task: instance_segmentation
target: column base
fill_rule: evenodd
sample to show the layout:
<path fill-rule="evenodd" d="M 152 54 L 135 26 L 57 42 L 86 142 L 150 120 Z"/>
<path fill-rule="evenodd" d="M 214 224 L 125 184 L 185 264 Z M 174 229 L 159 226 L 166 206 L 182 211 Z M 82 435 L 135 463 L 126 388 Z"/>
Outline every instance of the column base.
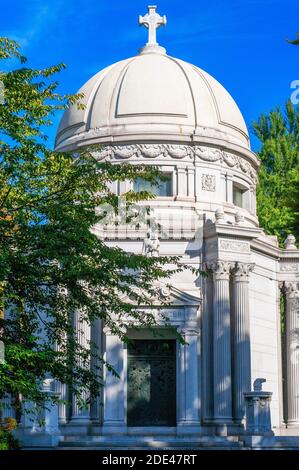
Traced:
<path fill-rule="evenodd" d="M 295 421 L 290 421 L 286 422 L 286 428 L 295 428 L 299 429 L 299 421 L 297 420 L 293 420 Z"/>
<path fill-rule="evenodd" d="M 102 431 L 103 435 L 108 434 L 106 435 L 113 434 L 127 434 L 128 430 L 127 426 L 125 423 L 121 422 L 122 423 L 116 422 L 105 422 L 103 425 Z"/>
<path fill-rule="evenodd" d="M 193 434 L 201 434 L 201 425 L 200 421 L 196 422 L 179 422 L 177 425 L 177 434 L 184 435 Z"/>
<path fill-rule="evenodd" d="M 230 433 L 231 435 L 230 430 L 234 425 L 233 421 L 231 419 L 227 418 L 218 418 L 216 419 L 215 419 L 213 425 L 214 423 L 216 435 L 224 437 L 227 437 Z"/>
<path fill-rule="evenodd" d="M 70 434 L 75 433 L 73 434 L 87 435 L 90 427 L 92 423 L 90 419 L 88 418 L 73 418 L 64 426 L 64 430 L 65 428 L 67 434 Z"/>
<path fill-rule="evenodd" d="M 69 425 L 83 426 L 90 425 L 91 423 L 91 421 L 89 417 L 72 417 L 70 421 L 69 420 Z"/>

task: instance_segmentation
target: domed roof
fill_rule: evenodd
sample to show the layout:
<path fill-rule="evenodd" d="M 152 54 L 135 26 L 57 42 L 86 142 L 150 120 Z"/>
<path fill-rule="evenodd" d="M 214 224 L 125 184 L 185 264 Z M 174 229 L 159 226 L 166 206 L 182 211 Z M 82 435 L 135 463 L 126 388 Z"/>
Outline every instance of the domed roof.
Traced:
<path fill-rule="evenodd" d="M 247 127 L 238 106 L 222 85 L 206 72 L 191 64 L 170 56 L 156 43 L 148 43 L 139 55 L 116 63 L 104 69 L 91 78 L 79 91 L 84 94 L 83 102 L 86 106 L 84 110 L 78 109 L 76 105 L 71 106 L 64 114 L 59 127 L 56 139 L 56 150 L 74 149 L 79 146 L 98 143 L 114 143 L 140 141 L 210 142 L 229 143 L 250 149 Z"/>

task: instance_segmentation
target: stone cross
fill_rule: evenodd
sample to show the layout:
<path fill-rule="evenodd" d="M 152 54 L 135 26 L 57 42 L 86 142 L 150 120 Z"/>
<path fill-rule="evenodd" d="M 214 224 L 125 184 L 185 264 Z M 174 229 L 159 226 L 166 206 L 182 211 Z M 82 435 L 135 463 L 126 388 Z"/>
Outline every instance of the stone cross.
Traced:
<path fill-rule="evenodd" d="M 157 6 L 148 6 L 148 13 L 144 16 L 139 16 L 139 24 L 140 26 L 144 25 L 148 30 L 148 41 L 147 45 L 156 45 L 158 44 L 156 40 L 156 30 L 162 25 L 166 26 L 166 16 L 161 17 L 160 15 L 156 13 L 156 10 Z"/>

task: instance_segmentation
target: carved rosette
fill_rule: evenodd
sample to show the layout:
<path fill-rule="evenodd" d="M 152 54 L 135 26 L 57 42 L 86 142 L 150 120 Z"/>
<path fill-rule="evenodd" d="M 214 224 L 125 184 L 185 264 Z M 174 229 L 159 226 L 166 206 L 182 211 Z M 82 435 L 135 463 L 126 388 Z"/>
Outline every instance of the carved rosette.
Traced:
<path fill-rule="evenodd" d="M 233 281 L 236 282 L 249 282 L 249 276 L 250 272 L 252 272 L 256 264 L 252 263 L 245 263 L 237 262 L 235 266 L 232 271 L 233 277 Z"/>
<path fill-rule="evenodd" d="M 153 158 L 191 159 L 195 158 L 205 162 L 215 163 L 217 162 L 230 168 L 235 168 L 241 171 L 252 179 L 255 185 L 257 181 L 257 172 L 253 165 L 242 157 L 217 149 L 210 147 L 194 145 L 194 146 L 178 144 L 150 143 L 148 144 L 116 145 L 105 145 L 98 150 L 93 152 L 93 155 L 99 160 L 129 159 L 130 158 Z"/>

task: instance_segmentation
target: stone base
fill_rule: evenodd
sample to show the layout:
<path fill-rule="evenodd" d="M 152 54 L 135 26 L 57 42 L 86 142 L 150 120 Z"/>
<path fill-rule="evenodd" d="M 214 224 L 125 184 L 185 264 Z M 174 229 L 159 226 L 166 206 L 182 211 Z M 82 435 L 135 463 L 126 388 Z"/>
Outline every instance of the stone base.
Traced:
<path fill-rule="evenodd" d="M 282 436 L 290 436 L 299 437 L 299 425 L 297 426 L 291 426 L 285 427 L 280 429 L 279 435 Z"/>
<path fill-rule="evenodd" d="M 201 435 L 202 433 L 201 426 L 200 422 L 196 423 L 178 423 L 177 428 L 177 434 L 180 435 Z"/>
<path fill-rule="evenodd" d="M 214 422 L 215 429 L 216 431 L 216 435 L 219 436 L 225 437 L 229 435 L 230 433 L 230 429 L 235 426 L 234 425 L 233 422 L 229 422 L 228 420 L 223 420 L 223 421 L 219 419 L 215 419 Z"/>
<path fill-rule="evenodd" d="M 127 450 L 133 449 L 136 450 L 152 450 L 156 449 L 165 450 L 190 450 L 205 449 L 230 450 L 242 448 L 242 444 L 235 435 L 226 438 L 214 436 L 183 435 L 154 435 L 149 433 L 148 435 L 138 436 L 139 435 L 105 436 L 97 436 L 73 437 L 69 436 L 64 441 L 60 443 L 59 447 L 65 450 L 72 449 L 78 449 Z"/>
<path fill-rule="evenodd" d="M 253 449 L 269 449 L 267 450 L 276 449 L 294 449 L 299 450 L 299 437 L 295 437 L 287 436 L 284 437 L 280 436 L 268 436 L 270 437 L 262 436 L 244 436 L 243 443 L 244 441 L 244 445 Z"/>
<path fill-rule="evenodd" d="M 12 432 L 14 436 L 20 442 L 21 447 L 40 448 L 52 448 L 57 447 L 62 440 L 63 440 L 63 436 L 59 434 L 52 434 L 40 432 L 27 432 L 19 429 Z"/>
<path fill-rule="evenodd" d="M 73 434 L 84 435 L 88 435 L 92 424 L 90 420 L 71 420 L 69 423 L 62 426 L 61 427 L 63 431 L 63 434 L 68 435 Z"/>

